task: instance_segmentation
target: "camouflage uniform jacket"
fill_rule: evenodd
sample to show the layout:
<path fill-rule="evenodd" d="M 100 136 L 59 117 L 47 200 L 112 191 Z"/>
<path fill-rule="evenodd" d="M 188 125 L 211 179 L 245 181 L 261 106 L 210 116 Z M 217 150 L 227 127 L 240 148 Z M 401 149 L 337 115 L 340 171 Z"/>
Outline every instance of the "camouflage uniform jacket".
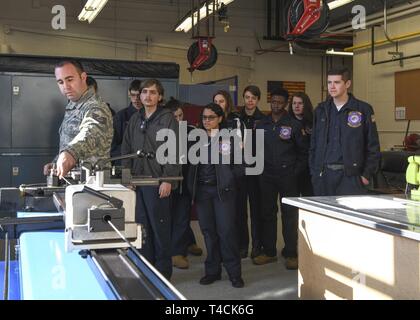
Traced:
<path fill-rule="evenodd" d="M 64 118 L 59 130 L 60 140 L 60 144 L 59 153 L 66 151 L 70 153 L 77 161 L 82 160 L 94 163 L 99 159 L 108 158 L 110 155 L 110 151 L 113 134 L 113 122 L 111 113 L 108 107 L 99 96 L 96 95 L 92 89 L 88 89 L 77 102 L 70 101 L 66 107 Z"/>

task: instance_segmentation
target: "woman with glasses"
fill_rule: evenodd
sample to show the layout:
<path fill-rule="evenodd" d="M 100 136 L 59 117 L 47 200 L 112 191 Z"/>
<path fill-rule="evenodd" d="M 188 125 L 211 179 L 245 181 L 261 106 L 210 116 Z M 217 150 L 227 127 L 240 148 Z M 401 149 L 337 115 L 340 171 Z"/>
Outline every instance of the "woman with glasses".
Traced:
<path fill-rule="evenodd" d="M 311 137 L 313 122 L 313 106 L 310 99 L 304 92 L 293 93 L 291 101 L 291 106 L 289 109 L 289 114 L 295 119 L 300 122 L 304 130 L 306 140 L 307 138 L 307 142 L 308 148 Z M 307 165 L 306 169 L 299 174 L 298 181 L 298 190 L 300 195 L 305 196 L 313 196 L 313 191 L 309 169 L 309 166 Z"/>
<path fill-rule="evenodd" d="M 233 155 L 235 146 L 232 139 L 218 136 L 224 117 L 224 111 L 219 105 L 212 103 L 204 107 L 201 116 L 200 127 L 207 135 L 209 142 L 203 146 L 208 149 L 206 155 L 201 154 L 199 164 L 191 166 L 188 176 L 188 185 L 192 195 L 192 199 L 196 206 L 200 227 L 204 237 L 207 253 L 205 264 L 205 274 L 200 280 L 200 284 L 207 285 L 221 279 L 221 264 L 223 263 L 233 287 L 240 288 L 244 286 L 244 282 L 241 276 L 241 263 L 236 233 L 235 194 L 236 188 L 235 177 L 244 174 L 244 168 L 240 165 L 233 165 Z M 218 152 L 218 155 L 213 157 L 219 161 L 212 165 L 212 152 Z"/>

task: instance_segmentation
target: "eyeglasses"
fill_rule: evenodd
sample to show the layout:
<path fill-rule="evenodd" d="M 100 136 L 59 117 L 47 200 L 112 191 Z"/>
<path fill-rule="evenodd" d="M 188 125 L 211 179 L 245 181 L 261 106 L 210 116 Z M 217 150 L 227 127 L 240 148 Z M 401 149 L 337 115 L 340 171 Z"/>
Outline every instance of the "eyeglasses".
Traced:
<path fill-rule="evenodd" d="M 219 117 L 214 115 L 206 116 L 203 115 L 202 118 L 203 121 L 212 121 L 218 118 Z"/>

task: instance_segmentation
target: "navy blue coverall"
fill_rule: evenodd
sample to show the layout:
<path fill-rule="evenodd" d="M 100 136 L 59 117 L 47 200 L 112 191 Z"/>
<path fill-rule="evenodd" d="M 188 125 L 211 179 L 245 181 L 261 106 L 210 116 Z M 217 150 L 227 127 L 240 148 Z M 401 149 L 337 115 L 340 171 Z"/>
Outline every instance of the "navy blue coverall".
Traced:
<path fill-rule="evenodd" d="M 221 159 L 223 151 L 232 157 L 231 164 L 222 164 L 220 160 L 219 164 L 200 164 L 191 166 L 188 177 L 188 186 L 192 195 L 192 198 L 196 205 L 200 228 L 204 237 L 207 252 L 207 256 L 205 262 L 205 275 L 216 276 L 221 275 L 221 264 L 222 262 L 231 280 L 241 277 L 241 262 L 237 238 L 237 228 L 235 206 L 236 178 L 244 174 L 244 169 L 242 165 L 233 165 L 233 150 L 230 146 L 223 145 L 228 142 L 221 142 L 219 153 Z M 211 159 L 211 144 L 209 144 L 209 159 Z"/>
<path fill-rule="evenodd" d="M 260 253 L 262 244 L 261 235 L 261 219 L 260 215 L 261 209 L 261 196 L 259 187 L 259 176 L 253 175 L 239 177 L 238 183 L 237 206 L 238 228 L 239 244 L 242 257 L 247 256 L 249 244 L 248 217 L 248 198 L 249 198 L 251 229 L 252 256 L 256 256 Z M 255 130 L 257 121 L 262 119 L 266 116 L 256 107 L 254 114 L 250 116 L 246 114 L 245 110 L 242 110 L 239 117 L 244 124 L 246 129 L 250 129 L 254 132 L 251 137 L 246 137 L 252 139 L 253 152 L 253 156 L 255 156 Z"/>
<path fill-rule="evenodd" d="M 277 255 L 277 250 L 276 246 L 277 238 L 277 214 L 278 210 L 277 201 L 279 195 L 280 197 L 283 237 L 285 245 L 282 251 L 282 255 L 287 258 L 292 258 L 297 257 L 297 240 L 298 218 L 298 208 L 281 203 L 281 197 L 289 197 L 298 196 L 297 183 L 297 178 L 301 172 L 305 169 L 308 157 L 308 146 L 305 137 L 305 132 L 300 123 L 291 117 L 288 113 L 284 113 L 276 123 L 273 119 L 271 115 L 260 121 L 255 128 L 264 130 L 264 171 L 260 178 L 260 184 L 262 199 L 262 239 L 263 253 L 269 257 L 273 257 Z"/>
<path fill-rule="evenodd" d="M 171 202 L 172 226 L 172 256 L 180 255 L 187 256 L 188 246 L 196 243 L 195 237 L 190 225 L 192 203 L 191 195 L 188 189 L 187 179 L 190 166 L 187 162 L 186 164 L 182 164 L 182 175 L 184 179 L 180 185 L 180 187 L 172 193 Z M 196 127 L 188 125 L 187 130 L 187 134 Z"/>
<path fill-rule="evenodd" d="M 380 159 L 380 146 L 373 108 L 367 103 L 357 99 L 350 93 L 348 102 L 338 111 L 332 99 L 322 102 L 315 110 L 313 132 L 311 140 L 309 163 L 312 177 L 312 181 L 315 195 L 322 196 L 366 194 L 366 189 L 361 180 L 361 176 L 369 180 L 378 170 Z"/>

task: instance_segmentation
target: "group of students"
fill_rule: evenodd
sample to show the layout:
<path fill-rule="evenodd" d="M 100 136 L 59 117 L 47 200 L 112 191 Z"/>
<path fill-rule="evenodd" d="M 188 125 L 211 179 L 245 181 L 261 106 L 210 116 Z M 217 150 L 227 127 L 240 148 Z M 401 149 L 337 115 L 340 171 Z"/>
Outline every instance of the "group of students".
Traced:
<path fill-rule="evenodd" d="M 241 258 L 247 257 L 249 244 L 247 205 L 249 198 L 251 225 L 251 257 L 254 264 L 261 265 L 277 261 L 277 198 L 293 196 L 362 194 L 366 191 L 365 187 L 379 166 L 379 141 L 372 107 L 348 93 L 351 83 L 350 72 L 346 69 L 333 69 L 328 72 L 328 87 L 329 97 L 312 112 L 312 105 L 308 96 L 303 93 L 293 94 L 291 98 L 285 89 L 279 88 L 271 92 L 271 114 L 265 115 L 257 108 L 262 95 L 259 88 L 251 85 L 243 90 L 244 108 L 235 112 L 229 92 L 217 91 L 211 102 L 202 109 L 198 126 L 206 136 L 203 155 L 208 161 L 193 163 L 160 163 L 157 159 L 141 158 L 123 160 L 121 164 L 131 169 L 133 175 L 159 177 L 162 182 L 157 186 L 137 186 L 136 191 L 136 222 L 143 224 L 146 237 L 141 253 L 167 278 L 171 278 L 173 265 L 183 268 L 188 268 L 187 252 L 199 255 L 203 252 L 196 244 L 190 225 L 190 207 L 195 204 L 201 231 L 204 237 L 207 252 L 204 274 L 199 284 L 207 285 L 221 279 L 222 263 L 234 288 L 244 287 L 241 269 Z M 130 154 L 140 150 L 155 152 L 166 143 L 157 139 L 158 131 L 170 129 L 177 135 L 183 111 L 179 102 L 171 100 L 163 107 L 164 88 L 158 80 L 133 81 L 129 88 L 130 106 L 112 116 L 109 108 L 86 83 L 87 75 L 78 61 L 64 61 L 56 66 L 55 73 L 60 90 L 69 100 L 60 132 L 60 149 L 55 166 L 60 177 L 64 176 L 78 161 L 95 157 L 106 157 L 112 148 L 112 155 Z M 298 213 L 296 208 L 281 203 L 282 230 L 285 245 L 281 252 L 285 259 L 287 269 L 296 269 L 298 265 L 297 239 Z M 235 162 L 235 147 L 242 151 L 244 140 L 251 139 L 253 156 L 257 151 L 257 132 L 264 135 L 264 169 L 260 175 L 246 175 L 247 164 Z M 221 129 L 236 132 L 226 140 L 219 136 Z M 183 176 L 181 185 L 169 178 Z M 43 170 L 47 173 L 53 166 L 48 163 Z M 233 137 L 243 140 L 238 147 Z M 213 158 L 220 159 L 215 164 Z"/>
<path fill-rule="evenodd" d="M 190 214 L 193 203 L 196 208 L 200 229 L 204 237 L 207 253 L 204 276 L 199 282 L 205 285 L 221 279 L 221 267 L 223 263 L 233 287 L 244 287 L 244 282 L 241 275 L 241 259 L 248 256 L 249 237 L 247 205 L 249 197 L 251 218 L 251 259 L 259 266 L 276 260 L 277 224 L 277 194 L 282 196 L 311 195 L 307 159 L 312 120 L 312 105 L 306 93 L 298 93 L 292 97 L 291 109 L 286 110 L 289 97 L 285 89 L 271 92 L 272 113 L 266 117 L 258 108 L 261 95 L 260 88 L 250 85 L 243 90 L 244 108 L 237 113 L 234 108 L 230 94 L 223 90 L 216 92 L 211 103 L 203 107 L 198 126 L 208 134 L 208 156 L 210 161 L 212 140 L 218 139 L 217 132 L 221 129 L 235 130 L 241 138 L 245 138 L 245 129 L 255 130 L 260 129 L 265 131 L 264 160 L 264 172 L 260 175 L 245 175 L 245 164 L 235 164 L 231 149 L 231 162 L 212 164 L 211 161 L 194 165 L 186 163 L 182 167 L 183 181 L 177 189 L 172 188 L 165 207 L 161 198 L 157 199 L 157 190 L 138 196 L 138 221 L 146 226 L 146 233 L 153 236 L 153 250 L 145 250 L 150 246 L 146 243 L 143 253 L 169 278 L 170 277 L 169 252 L 174 266 L 183 269 L 189 266 L 187 255 L 191 246 L 196 246 L 194 236 L 190 226 Z M 165 115 L 166 121 L 159 120 L 161 127 L 176 129 L 174 119 L 182 122 L 184 111 L 180 102 L 171 98 L 164 107 L 158 107 L 161 98 L 156 99 L 156 110 L 148 116 L 148 100 L 144 98 L 144 108 L 139 108 L 124 130 L 122 153 L 130 153 L 140 148 L 156 149 L 156 134 L 152 124 Z M 282 205 L 282 217 L 285 246 L 282 253 L 286 259 L 286 268 L 297 269 L 297 214 L 292 207 Z M 131 167 L 135 175 L 171 176 L 166 166 L 160 166 L 161 170 L 148 170 L 143 160 L 130 160 L 123 164 Z M 163 87 L 155 80 L 150 83 L 157 95 L 163 97 Z M 118 126 L 126 110 L 122 110 L 114 118 L 114 126 Z M 247 138 L 252 139 L 253 153 L 255 153 L 255 134 Z M 166 256 L 163 268 L 159 257 Z M 143 82 L 140 92 L 149 84 Z M 294 168 L 299 174 L 300 187 Z M 167 112 L 173 113 L 172 121 Z"/>

